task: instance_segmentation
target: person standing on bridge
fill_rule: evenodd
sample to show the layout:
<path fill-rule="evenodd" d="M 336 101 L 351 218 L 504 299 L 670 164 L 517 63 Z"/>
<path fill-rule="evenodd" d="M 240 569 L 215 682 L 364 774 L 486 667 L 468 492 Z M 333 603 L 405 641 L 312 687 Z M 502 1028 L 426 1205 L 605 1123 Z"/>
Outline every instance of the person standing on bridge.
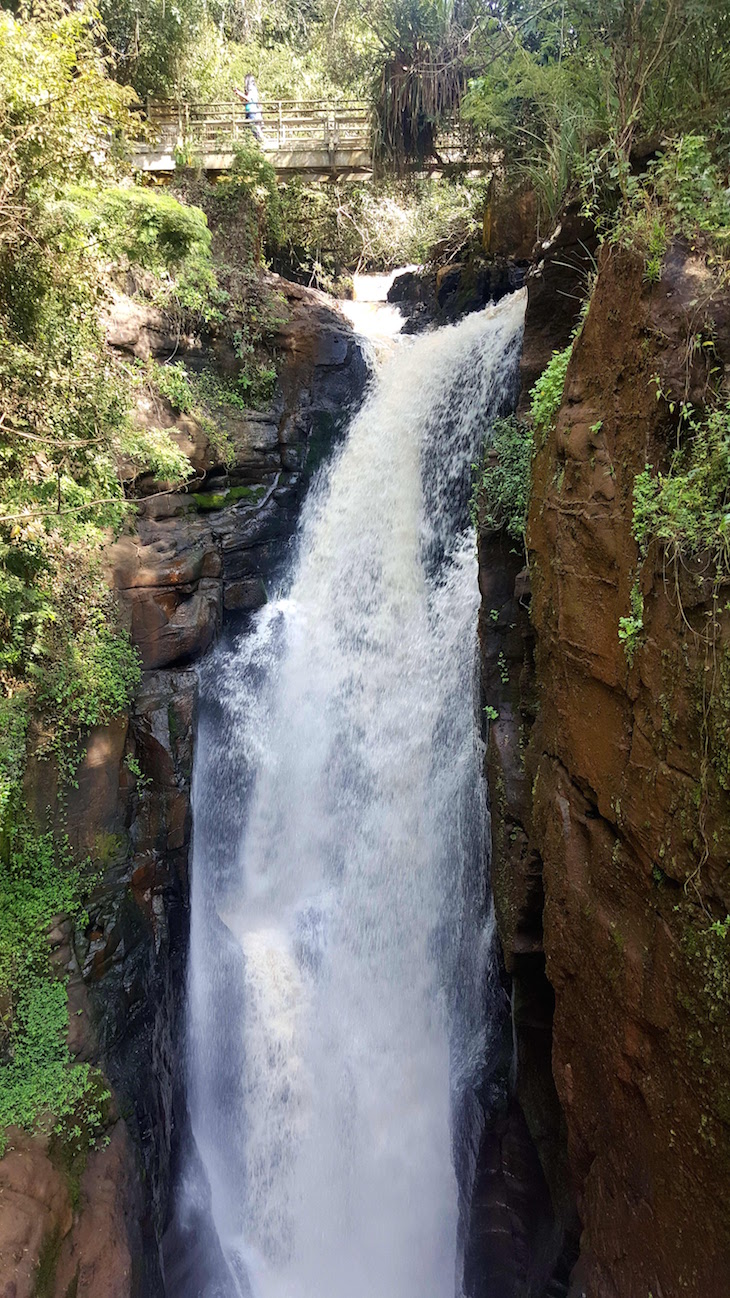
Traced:
<path fill-rule="evenodd" d="M 259 143 L 263 143 L 263 115 L 259 93 L 253 74 L 248 73 L 245 78 L 243 92 L 238 88 L 234 88 L 234 93 L 245 105 L 247 121 L 250 125 L 255 138 Z"/>

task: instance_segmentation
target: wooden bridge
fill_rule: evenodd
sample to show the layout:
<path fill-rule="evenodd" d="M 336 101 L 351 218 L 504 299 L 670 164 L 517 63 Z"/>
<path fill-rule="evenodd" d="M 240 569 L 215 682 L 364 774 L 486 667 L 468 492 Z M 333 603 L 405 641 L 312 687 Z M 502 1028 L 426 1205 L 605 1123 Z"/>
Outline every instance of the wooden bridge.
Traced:
<path fill-rule="evenodd" d="M 373 159 L 370 105 L 364 101 L 285 100 L 264 102 L 261 148 L 279 174 L 305 173 L 344 178 L 368 175 L 373 169 Z M 155 173 L 173 172 L 178 166 L 196 165 L 209 172 L 225 171 L 233 165 L 236 144 L 251 137 L 252 127 L 241 101 L 210 102 L 150 101 L 147 106 L 145 136 L 137 144 L 132 161 L 139 171 Z M 439 136 L 437 166 L 466 162 L 467 152 L 456 132 Z"/>
<path fill-rule="evenodd" d="M 278 172 L 307 173 L 363 174 L 372 171 L 372 155 L 369 104 L 358 101 L 343 102 L 284 100 L 262 103 L 263 118 L 261 147 Z M 226 171 L 234 161 L 236 144 L 251 138 L 252 128 L 243 103 L 236 100 L 201 103 L 150 102 L 147 107 L 147 138 L 135 148 L 134 163 L 139 170 L 150 172 L 170 172 L 180 165 L 198 165 L 207 171 Z"/>

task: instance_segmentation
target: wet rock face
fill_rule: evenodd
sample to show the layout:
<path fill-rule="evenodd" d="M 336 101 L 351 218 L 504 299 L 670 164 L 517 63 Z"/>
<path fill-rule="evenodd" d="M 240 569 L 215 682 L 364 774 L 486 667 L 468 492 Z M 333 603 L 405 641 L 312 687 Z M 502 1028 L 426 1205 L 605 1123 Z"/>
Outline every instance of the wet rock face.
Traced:
<path fill-rule="evenodd" d="M 549 1191 L 532 1138 L 519 1103 L 514 1099 L 492 1125 L 482 1144 L 471 1206 L 472 1221 L 464 1263 L 464 1292 L 471 1298 L 524 1298 L 528 1295 L 545 1295 L 547 1283 L 555 1276 L 556 1259 L 562 1248 L 561 1228 L 552 1211 Z M 551 1294 L 559 1295 L 565 1291 L 556 1284 Z"/>
<path fill-rule="evenodd" d="M 496 301 L 523 285 L 527 262 L 517 263 L 504 257 L 489 258 L 472 251 L 462 262 L 446 264 L 435 271 L 409 271 L 397 276 L 388 294 L 388 301 L 397 305 L 406 318 L 403 333 L 418 333 L 429 327 L 451 323 L 471 312 L 480 310 L 489 303 Z"/>
<path fill-rule="evenodd" d="M 218 636 L 224 612 L 247 612 L 259 607 L 266 597 L 266 584 L 281 563 L 311 466 L 312 449 L 336 434 L 361 396 L 367 379 L 367 367 L 350 326 L 324 295 L 271 276 L 271 287 L 282 295 L 287 311 L 273 344 L 279 360 L 279 384 L 271 407 L 265 411 L 229 412 L 221 417 L 234 458 L 225 464 L 203 428 L 190 414 L 177 413 L 165 398 L 143 392 L 135 417 L 140 423 L 167 429 L 189 458 L 197 476 L 186 493 L 161 494 L 155 482 L 135 482 L 136 490 L 142 492 L 136 525 L 109 550 L 110 576 L 127 610 L 129 628 L 147 670 L 176 667 L 196 661 Z M 206 359 L 225 368 L 228 358 L 219 354 L 223 345 L 213 338 L 207 356 L 200 339 L 183 337 L 170 349 L 163 314 L 117 293 L 110 307 L 107 325 L 111 346 L 138 356 L 166 360 L 171 352 L 195 365 Z"/>
<path fill-rule="evenodd" d="M 501 532 L 480 527 L 478 533 L 479 579 L 482 600 L 479 618 L 482 697 L 497 714 L 487 725 L 485 771 L 489 789 L 492 835 L 492 887 L 506 983 L 512 1010 L 510 1053 L 514 1052 L 505 1110 L 485 1130 L 479 1154 L 468 1241 L 465 1291 L 469 1298 L 542 1298 L 550 1281 L 564 1272 L 576 1249 L 577 1225 L 567 1163 L 564 1122 L 552 1075 L 551 1059 L 554 995 L 546 975 L 542 928 L 544 900 L 541 859 L 530 838 L 531 784 L 524 765 L 524 751 L 538 709 L 534 685 L 534 633 L 529 618 L 530 584 L 524 553 Z M 558 1295 L 566 1290 L 557 1283 L 550 1292 Z"/>
<path fill-rule="evenodd" d="M 497 714 L 486 727 L 485 774 L 489 789 L 492 835 L 492 886 L 505 978 L 512 1004 L 513 1082 L 508 1111 L 485 1134 L 478 1162 L 478 1179 L 509 1206 L 510 1246 L 498 1235 L 499 1273 L 505 1294 L 540 1296 L 552 1275 L 565 1273 L 576 1251 L 578 1226 L 567 1158 L 565 1123 L 552 1074 L 552 1024 L 555 994 L 546 974 L 543 941 L 544 893 L 541 856 L 533 840 L 531 827 L 532 787 L 523 757 L 538 710 L 534 657 L 535 638 L 530 616 L 530 577 L 523 548 L 483 525 L 478 528 L 479 581 L 481 596 L 479 627 L 482 697 Z M 570 215 L 546 245 L 538 245 L 526 277 L 528 304 L 520 369 L 519 414 L 526 412 L 530 387 L 555 351 L 566 347 L 575 328 L 595 236 Z M 470 1298 L 482 1298 L 490 1269 L 486 1247 L 492 1233 L 489 1203 L 478 1190 L 472 1210 L 468 1246 L 485 1259 L 481 1267 L 471 1260 Z M 526 1231 L 536 1242 L 527 1267 L 519 1241 Z"/>
<path fill-rule="evenodd" d="M 561 1167 L 566 1152 L 581 1225 L 581 1254 L 571 1292 L 597 1298 L 646 1298 L 647 1293 L 725 1298 L 730 1274 L 730 1229 L 725 1208 L 730 1136 L 726 951 L 709 926 L 730 911 L 727 872 L 729 801 L 715 768 L 701 706 L 707 679 L 705 636 L 712 604 L 712 586 L 690 565 L 670 579 L 665 556 L 653 549 L 641 573 L 644 629 L 631 664 L 618 637 L 619 618 L 628 615 L 638 556 L 632 532 L 632 484 L 647 462 L 665 468 L 676 439 L 676 421 L 656 395 L 656 383 L 702 405 L 709 368 L 692 342 L 700 330 L 712 333 L 719 372 L 730 358 L 730 302 L 701 258 L 677 244 L 670 249 L 660 285 L 648 286 L 640 259 L 604 250 L 589 314 L 573 352 L 557 427 L 537 451 L 528 535 L 532 593 L 532 630 L 522 627 L 507 594 L 488 586 L 489 539 L 482 540 L 484 596 L 482 639 L 487 672 L 501 634 L 509 695 L 490 736 L 488 764 L 495 824 L 495 888 L 500 937 L 513 974 L 519 1097 L 559 1214 L 566 1201 Z M 541 929 L 549 991 L 554 994 L 551 1065 L 560 1109 L 551 1113 L 550 1082 L 532 1086 L 550 1023 L 550 999 L 538 997 L 542 967 Z M 723 661 L 730 628 L 722 591 L 717 653 Z M 515 717 L 526 758 L 515 768 Z M 486 604 L 501 610 L 492 623 Z"/>

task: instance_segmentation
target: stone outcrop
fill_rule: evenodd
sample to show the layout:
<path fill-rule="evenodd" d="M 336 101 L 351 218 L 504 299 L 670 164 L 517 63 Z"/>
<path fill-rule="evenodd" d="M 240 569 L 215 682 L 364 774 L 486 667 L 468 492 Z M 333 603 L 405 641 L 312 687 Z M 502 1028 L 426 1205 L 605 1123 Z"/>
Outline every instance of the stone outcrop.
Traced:
<path fill-rule="evenodd" d="M 388 301 L 398 306 L 406 318 L 402 332 L 407 334 L 420 332 L 429 327 L 451 323 L 522 286 L 528 263 L 519 263 L 505 258 L 493 259 L 476 250 L 470 250 L 462 261 L 449 263 L 436 269 L 423 271 L 408 271 L 396 277 L 388 294 Z"/>
<path fill-rule="evenodd" d="M 727 296 L 701 256 L 678 243 L 669 250 L 660 284 L 648 285 L 640 258 L 604 249 L 587 320 L 574 347 L 557 426 L 537 451 L 528 533 L 532 596 L 531 627 L 523 611 L 529 594 L 518 556 L 491 575 L 500 538 L 480 538 L 484 606 L 481 629 L 488 697 L 500 711 L 489 738 L 497 916 L 506 962 L 513 975 L 517 1051 L 517 1093 L 551 1190 L 556 1217 L 570 1230 L 570 1193 L 573 1189 L 582 1232 L 571 1293 L 589 1298 L 646 1298 L 646 1294 L 723 1298 L 730 1274 L 730 1240 L 725 1203 L 730 1133 L 727 1051 L 728 961 L 722 923 L 730 908 L 726 866 L 729 805 L 722 770 L 723 671 L 729 627 L 724 589 L 716 600 L 701 563 L 676 571 L 656 545 L 640 572 L 644 630 L 631 663 L 618 636 L 619 618 L 630 612 L 630 591 L 640 569 L 632 525 L 633 480 L 647 462 L 664 469 L 676 440 L 676 418 L 656 388 L 702 406 L 711 366 L 697 339 L 711 337 L 715 373 L 730 360 L 730 313 Z M 706 632 L 714 608 L 717 629 L 708 661 Z M 545 1069 L 552 1017 L 552 1079 Z M 500 654 L 510 671 L 494 670 Z"/>
<path fill-rule="evenodd" d="M 701 775 L 706 744 L 700 705 L 708 669 L 703 643 L 713 593 L 690 572 L 675 589 L 662 554 L 654 551 L 642 575 L 645 635 L 630 666 L 617 635 L 619 617 L 628 613 L 638 557 L 631 529 L 633 479 L 648 461 L 665 468 L 676 438 L 675 422 L 656 394 L 655 374 L 663 390 L 702 404 L 709 364 L 692 342 L 699 333 L 714 337 L 714 365 L 730 360 L 727 299 L 701 258 L 675 245 L 656 289 L 645 284 L 641 259 L 605 255 L 588 319 L 573 354 L 557 429 L 537 457 L 529 532 L 541 707 L 530 760 L 536 782 L 533 812 L 534 839 L 544 862 L 546 967 L 556 995 L 553 1047 L 554 1076 L 567 1121 L 569 1154 L 583 1227 L 585 1289 L 608 1298 L 643 1298 L 644 1291 L 722 1298 L 730 1276 L 730 1232 L 724 1202 L 730 1146 L 726 1025 L 727 955 L 709 925 L 730 911 L 727 871 L 728 800 L 712 768 Z M 723 655 L 730 624 L 722 612 L 717 653 Z"/>
<path fill-rule="evenodd" d="M 187 494 L 153 492 L 141 499 L 136 527 L 114 544 L 108 557 L 113 581 L 128 609 L 130 629 L 147 669 L 184 665 L 198 658 L 216 638 L 225 612 L 250 612 L 266 601 L 266 581 L 274 576 L 284 554 L 283 542 L 290 536 L 310 468 L 361 395 L 367 376 L 366 366 L 349 325 L 324 295 L 270 276 L 285 305 L 286 318 L 279 326 L 272 345 L 279 358 L 279 383 L 269 410 L 241 412 L 229 409 L 219 420 L 233 455 L 223 463 L 218 448 L 194 416 L 177 413 L 158 393 L 142 392 L 137 419 L 167 429 L 191 461 L 196 477 Z M 119 347 L 141 356 L 165 357 L 157 313 L 150 308 L 147 327 L 140 306 L 118 295 L 109 321 L 110 335 Z M 196 358 L 201 349 L 199 339 L 179 340 L 175 354 Z M 233 363 L 213 340 L 211 348 L 217 364 Z"/>

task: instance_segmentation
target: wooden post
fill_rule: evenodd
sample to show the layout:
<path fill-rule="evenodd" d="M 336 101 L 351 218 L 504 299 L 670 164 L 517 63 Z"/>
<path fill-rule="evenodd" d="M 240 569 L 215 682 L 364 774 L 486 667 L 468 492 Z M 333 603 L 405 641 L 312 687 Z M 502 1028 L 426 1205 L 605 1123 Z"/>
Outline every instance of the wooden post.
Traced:
<path fill-rule="evenodd" d="M 327 146 L 330 164 L 334 168 L 335 162 L 337 144 L 336 137 L 336 116 L 334 108 L 327 106 Z"/>

